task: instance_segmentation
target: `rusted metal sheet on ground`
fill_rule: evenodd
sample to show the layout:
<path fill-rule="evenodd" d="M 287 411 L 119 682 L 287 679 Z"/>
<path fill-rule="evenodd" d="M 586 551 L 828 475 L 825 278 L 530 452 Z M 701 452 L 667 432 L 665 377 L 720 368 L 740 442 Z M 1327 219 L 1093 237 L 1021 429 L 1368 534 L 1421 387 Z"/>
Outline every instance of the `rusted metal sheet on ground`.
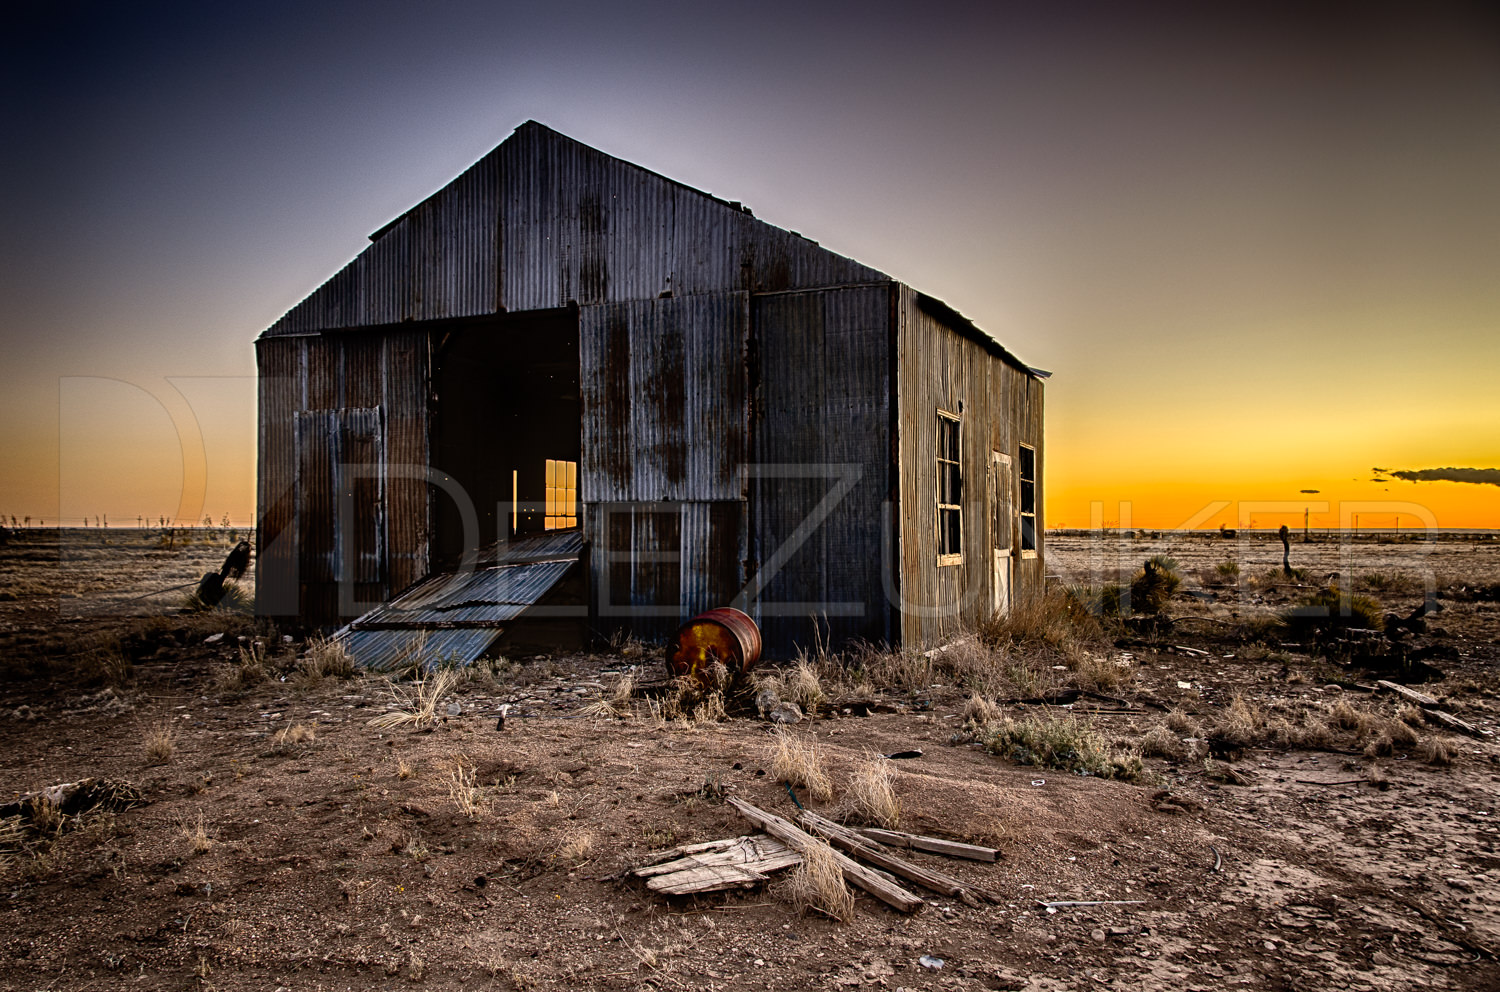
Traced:
<path fill-rule="evenodd" d="M 438 573 L 427 577 L 387 604 L 374 608 L 335 634 L 359 665 L 374 670 L 389 670 L 419 661 L 450 661 L 465 664 L 480 656 L 510 624 L 537 604 L 578 564 L 582 545 L 577 531 L 547 533 L 506 546 L 492 553 L 497 562 L 466 572 Z"/>

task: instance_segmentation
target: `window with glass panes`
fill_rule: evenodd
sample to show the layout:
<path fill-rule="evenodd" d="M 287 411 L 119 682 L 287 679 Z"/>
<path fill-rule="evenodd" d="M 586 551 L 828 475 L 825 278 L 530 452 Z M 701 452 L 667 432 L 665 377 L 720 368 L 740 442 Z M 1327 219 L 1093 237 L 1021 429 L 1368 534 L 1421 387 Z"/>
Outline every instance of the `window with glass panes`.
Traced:
<path fill-rule="evenodd" d="M 954 564 L 962 561 L 962 525 L 961 424 L 958 417 L 940 410 L 937 416 L 936 470 L 937 474 L 937 540 L 939 564 Z"/>
<path fill-rule="evenodd" d="M 1024 555 L 1035 555 L 1037 548 L 1036 515 L 1036 453 L 1034 448 L 1020 444 L 1018 452 L 1018 472 L 1020 487 L 1020 505 L 1019 512 L 1021 527 L 1021 550 Z"/>
<path fill-rule="evenodd" d="M 544 530 L 569 528 L 578 526 L 577 509 L 577 462 L 547 459 L 546 464 L 546 480 Z"/>

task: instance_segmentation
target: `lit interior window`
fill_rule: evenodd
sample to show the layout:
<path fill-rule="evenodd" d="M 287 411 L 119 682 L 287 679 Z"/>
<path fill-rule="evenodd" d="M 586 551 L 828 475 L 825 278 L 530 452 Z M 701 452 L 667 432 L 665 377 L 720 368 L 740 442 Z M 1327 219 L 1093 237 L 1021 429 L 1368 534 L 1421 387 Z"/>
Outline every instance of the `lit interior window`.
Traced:
<path fill-rule="evenodd" d="M 544 528 L 548 530 L 578 527 L 577 504 L 577 462 L 547 459 L 546 464 L 546 487 Z"/>

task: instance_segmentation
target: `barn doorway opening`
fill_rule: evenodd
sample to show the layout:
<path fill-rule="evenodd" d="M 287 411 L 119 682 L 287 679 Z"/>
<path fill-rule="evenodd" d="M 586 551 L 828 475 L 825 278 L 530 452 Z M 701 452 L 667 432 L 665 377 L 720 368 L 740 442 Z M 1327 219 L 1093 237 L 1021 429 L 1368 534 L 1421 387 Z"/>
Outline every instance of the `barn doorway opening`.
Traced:
<path fill-rule="evenodd" d="M 477 547 L 466 547 L 461 501 L 434 489 L 432 567 L 454 567 L 466 553 L 517 537 L 579 526 L 577 466 L 581 447 L 581 409 L 578 310 L 574 307 L 493 316 L 465 323 L 435 334 L 433 360 L 432 466 L 466 495 L 478 521 Z"/>

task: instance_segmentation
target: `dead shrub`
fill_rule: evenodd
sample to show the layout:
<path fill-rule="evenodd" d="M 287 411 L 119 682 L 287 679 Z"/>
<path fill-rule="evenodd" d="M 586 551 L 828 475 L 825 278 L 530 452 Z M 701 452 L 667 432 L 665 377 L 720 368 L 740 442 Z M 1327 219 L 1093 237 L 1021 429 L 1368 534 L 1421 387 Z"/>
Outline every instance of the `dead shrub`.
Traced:
<path fill-rule="evenodd" d="M 889 829 L 898 828 L 900 821 L 901 805 L 894 789 L 895 773 L 890 760 L 878 753 L 871 751 L 865 754 L 852 773 L 842 807 L 848 814 L 869 823 Z"/>
<path fill-rule="evenodd" d="M 1319 630 L 1334 628 L 1351 628 L 1377 630 L 1384 630 L 1384 616 L 1380 604 L 1369 596 L 1355 595 L 1341 591 L 1337 585 L 1333 585 L 1301 600 L 1299 604 L 1281 613 L 1280 618 L 1294 635 L 1307 636 Z"/>
<path fill-rule="evenodd" d="M 143 752 L 149 764 L 165 764 L 170 762 L 175 752 L 176 736 L 176 728 L 170 719 L 164 719 L 145 729 L 143 741 Z"/>
<path fill-rule="evenodd" d="M 1410 703 L 1403 703 L 1397 710 L 1396 718 L 1402 722 L 1412 727 L 1419 727 L 1425 724 L 1425 716 L 1420 708 Z"/>
<path fill-rule="evenodd" d="M 1056 719 L 1038 716 L 1029 716 L 1021 720 L 1006 719 L 986 729 L 983 740 L 985 748 L 991 753 L 1023 764 L 1128 781 L 1138 781 L 1146 773 L 1139 752 L 1111 747 L 1093 727 L 1072 716 Z"/>
<path fill-rule="evenodd" d="M 1101 691 L 1117 688 L 1124 680 L 1129 665 L 1123 667 L 1106 657 L 1087 651 L 1079 651 L 1070 659 L 1068 664 L 1079 687 Z"/>
<path fill-rule="evenodd" d="M 799 734 L 785 726 L 779 726 L 775 735 L 776 739 L 771 762 L 771 771 L 774 778 L 805 790 L 812 799 L 821 802 L 831 800 L 833 792 L 831 781 L 823 766 L 822 752 L 815 741 Z"/>
<path fill-rule="evenodd" d="M 803 859 L 780 888 L 781 895 L 801 912 L 818 912 L 841 922 L 853 921 L 855 903 L 853 894 L 844 881 L 842 870 L 832 848 L 822 841 L 814 840 L 801 852 Z"/>
<path fill-rule="evenodd" d="M 1260 739 L 1260 731 L 1265 727 L 1265 715 L 1260 708 L 1237 694 L 1228 707 L 1217 715 L 1209 732 L 1213 740 L 1222 746 L 1241 748 L 1250 746 Z"/>

